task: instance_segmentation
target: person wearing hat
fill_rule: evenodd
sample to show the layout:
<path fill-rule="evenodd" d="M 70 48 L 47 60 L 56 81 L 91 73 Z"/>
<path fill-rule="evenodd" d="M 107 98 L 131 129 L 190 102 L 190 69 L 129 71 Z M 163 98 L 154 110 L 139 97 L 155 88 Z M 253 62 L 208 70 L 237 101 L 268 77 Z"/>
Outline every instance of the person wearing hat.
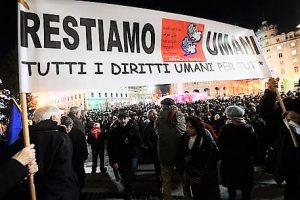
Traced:
<path fill-rule="evenodd" d="M 135 177 L 135 173 L 138 167 L 138 159 L 140 152 L 140 148 L 142 145 L 142 139 L 141 139 L 138 127 L 133 124 L 129 122 L 129 114 L 127 110 L 120 110 L 118 114 L 118 121 L 117 125 L 110 130 L 108 138 L 108 143 L 107 147 L 109 156 L 109 162 L 113 169 L 118 169 L 123 180 L 125 185 L 125 190 L 124 199 L 131 200 L 133 195 L 134 189 Z"/>
<path fill-rule="evenodd" d="M 181 152 L 181 146 L 180 139 L 186 129 L 185 117 L 182 112 L 178 111 L 174 100 L 170 98 L 166 98 L 161 101 L 162 109 L 160 113 L 156 122 L 157 129 L 158 135 L 158 154 L 161 167 L 162 184 L 163 194 L 163 199 L 167 200 L 171 200 L 171 194 L 172 174 L 174 166 L 182 173 L 182 169 L 183 161 L 183 152 Z M 186 191 L 184 185 L 182 184 L 184 188 L 184 195 L 186 195 Z M 183 182 L 183 177 L 181 176 Z"/>
<path fill-rule="evenodd" d="M 244 109 L 240 107 L 235 105 L 230 105 L 225 110 L 226 119 L 227 117 L 226 123 L 220 130 L 218 140 L 218 145 L 220 152 L 220 157 L 221 163 L 220 167 L 221 179 L 221 184 L 227 188 L 229 199 L 232 200 L 236 199 L 236 190 L 241 190 L 242 194 L 243 200 L 251 200 L 251 191 L 253 187 L 254 181 L 254 166 L 252 160 L 256 147 L 256 136 L 253 127 L 244 120 Z"/>

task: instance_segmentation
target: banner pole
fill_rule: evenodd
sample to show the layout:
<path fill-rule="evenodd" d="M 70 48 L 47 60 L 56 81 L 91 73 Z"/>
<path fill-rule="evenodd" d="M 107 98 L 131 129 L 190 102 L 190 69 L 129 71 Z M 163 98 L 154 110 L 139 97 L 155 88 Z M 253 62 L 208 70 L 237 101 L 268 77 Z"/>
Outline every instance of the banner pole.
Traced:
<path fill-rule="evenodd" d="M 23 134 L 25 148 L 26 147 L 30 145 L 29 131 L 27 115 L 27 104 L 26 93 L 20 93 L 21 108 L 22 112 L 22 120 Z M 33 175 L 31 175 L 27 178 L 29 179 L 29 184 L 30 190 L 31 200 L 36 200 L 36 194 L 35 190 L 34 179 Z"/>
<path fill-rule="evenodd" d="M 278 90 L 278 88 L 276 88 L 276 95 L 280 105 L 283 112 L 286 112 L 286 109 L 280 94 Z M 293 143 L 295 147 L 298 147 L 298 143 L 295 135 L 290 129 L 289 127 L 289 132 L 292 139 Z"/>

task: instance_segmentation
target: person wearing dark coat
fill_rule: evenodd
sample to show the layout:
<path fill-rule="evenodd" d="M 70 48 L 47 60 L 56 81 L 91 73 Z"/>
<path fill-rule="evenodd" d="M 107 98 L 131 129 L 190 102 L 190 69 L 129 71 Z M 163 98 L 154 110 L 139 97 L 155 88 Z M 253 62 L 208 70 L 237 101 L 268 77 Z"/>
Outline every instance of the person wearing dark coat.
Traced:
<path fill-rule="evenodd" d="M 17 153 L 10 159 L 1 163 L 0 166 L 0 199 L 8 199 L 11 197 L 9 196 L 5 197 L 7 193 L 8 193 L 17 185 L 26 178 L 29 174 L 33 175 L 34 174 L 38 171 L 38 167 L 36 163 L 35 156 L 35 151 L 34 146 L 33 144 L 28 147 L 23 148 L 22 150 Z"/>
<path fill-rule="evenodd" d="M 36 158 L 39 170 L 34 177 L 34 181 L 36 188 L 36 195 L 37 199 L 48 200 L 79 200 L 79 185 L 77 177 L 73 169 L 72 164 L 73 145 L 69 136 L 67 135 L 64 127 L 59 126 L 61 118 L 61 111 L 57 108 L 53 106 L 44 106 L 39 108 L 34 112 L 33 117 L 34 125 L 29 127 L 30 142 L 35 144 L 36 154 Z M 23 139 L 22 136 L 12 145 L 12 149 L 19 150 L 23 145 Z M 28 199 L 25 197 L 17 199 Z"/>
<path fill-rule="evenodd" d="M 96 173 L 96 171 L 98 163 L 98 158 L 99 156 L 100 164 L 100 171 L 101 173 L 105 173 L 107 170 L 105 167 L 104 159 L 105 153 L 105 149 L 104 149 L 106 137 L 107 133 L 99 127 L 101 126 L 99 122 L 95 122 L 93 125 L 93 127 L 88 134 L 87 141 L 91 146 L 92 154 L 92 173 Z"/>
<path fill-rule="evenodd" d="M 225 109 L 225 113 L 227 118 L 226 124 L 220 129 L 218 141 L 218 146 L 220 151 L 221 161 L 220 169 L 221 175 L 221 184 L 228 189 L 229 200 L 236 200 L 236 190 L 241 190 L 242 194 L 243 200 L 251 200 L 251 191 L 253 187 L 254 183 L 254 172 L 253 157 L 255 152 L 256 146 L 256 136 L 253 127 L 245 121 L 243 117 L 245 112 L 241 107 L 233 105 L 234 106 L 229 106 Z"/>
<path fill-rule="evenodd" d="M 191 116 L 186 119 L 187 125 L 187 132 L 182 137 L 183 146 L 184 150 L 185 166 L 184 172 L 185 176 L 185 181 L 188 187 L 191 188 L 191 192 L 190 196 L 192 196 L 194 200 L 220 200 L 220 193 L 218 175 L 217 163 L 219 159 L 219 151 L 217 146 L 213 138 L 209 132 L 205 129 L 201 119 Z"/>
<path fill-rule="evenodd" d="M 144 146 L 144 147 L 146 150 L 145 156 L 146 154 L 154 165 L 155 173 L 158 183 L 160 191 L 161 189 L 161 178 L 160 165 L 158 156 L 157 145 L 158 138 L 156 125 L 155 122 L 157 119 L 157 112 L 155 109 L 151 109 L 147 111 L 147 116 L 149 120 L 145 125 L 143 129 L 143 133 L 142 135 Z"/>
<path fill-rule="evenodd" d="M 114 169 L 118 169 L 123 180 L 125 184 L 125 190 L 124 199 L 131 200 L 134 192 L 135 174 L 138 167 L 138 159 L 142 142 L 138 128 L 135 124 L 129 122 L 129 115 L 127 111 L 121 110 L 118 115 L 118 122 L 117 126 L 111 129 L 109 135 L 108 140 L 108 144 L 107 149 L 108 147 L 109 160 L 110 164 Z"/>
<path fill-rule="evenodd" d="M 290 98 L 290 97 L 283 99 L 287 112 L 282 114 L 282 110 L 279 105 L 276 105 L 276 90 L 278 86 L 278 80 L 271 78 L 268 81 L 268 87 L 265 91 L 262 97 L 258 108 L 260 116 L 265 120 L 266 126 L 266 130 L 268 131 L 270 144 L 274 150 L 275 154 L 275 159 L 272 171 L 274 180 L 280 185 L 284 180 L 286 184 L 284 195 L 284 200 L 296 200 L 300 199 L 300 175 L 299 171 L 300 167 L 300 138 L 299 134 L 295 133 L 295 137 L 299 147 L 295 147 L 293 141 L 287 128 L 283 121 L 284 117 L 288 121 L 293 121 L 299 125 L 300 119 L 300 98 Z"/>
<path fill-rule="evenodd" d="M 81 119 L 81 113 L 82 109 L 81 108 L 77 106 L 72 106 L 74 107 L 71 107 L 68 115 L 73 121 L 73 126 L 80 130 L 85 136 L 86 134 L 85 128 L 80 119 Z"/>
<path fill-rule="evenodd" d="M 84 187 L 85 185 L 85 178 L 86 176 L 84 166 L 84 162 L 87 160 L 88 156 L 88 151 L 86 141 L 84 134 L 80 130 L 75 127 L 73 127 L 73 120 L 68 116 L 62 116 L 61 120 L 61 124 L 66 126 L 66 131 L 68 134 L 72 142 L 73 148 L 72 166 L 77 176 L 79 182 L 81 192 Z M 82 191 L 81 193 L 80 191 L 81 198 L 83 198 L 82 195 Z"/>

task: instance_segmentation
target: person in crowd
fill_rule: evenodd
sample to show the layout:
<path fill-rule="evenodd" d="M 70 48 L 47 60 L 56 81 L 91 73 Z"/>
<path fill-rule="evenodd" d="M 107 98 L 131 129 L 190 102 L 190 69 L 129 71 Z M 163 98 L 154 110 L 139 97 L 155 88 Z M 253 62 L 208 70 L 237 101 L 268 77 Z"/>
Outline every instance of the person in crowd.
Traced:
<path fill-rule="evenodd" d="M 73 147 L 73 151 L 72 164 L 74 170 L 77 176 L 79 182 L 80 190 L 80 199 L 84 199 L 83 195 L 82 190 L 84 188 L 85 184 L 85 179 L 86 175 L 85 173 L 84 162 L 87 160 L 88 156 L 88 151 L 85 137 L 83 133 L 80 130 L 73 126 L 73 120 L 68 116 L 62 116 L 61 119 L 61 125 L 63 125 L 66 127 L 66 131 L 71 139 Z"/>
<path fill-rule="evenodd" d="M 90 117 L 89 118 L 88 111 L 86 110 L 81 110 L 81 112 L 80 121 L 83 126 L 85 130 L 85 134 L 86 134 L 91 130 L 93 122 Z"/>
<path fill-rule="evenodd" d="M 112 119 L 110 126 L 110 129 L 116 127 L 118 123 L 118 117 L 114 115 L 113 114 Z"/>
<path fill-rule="evenodd" d="M 50 200 L 62 199 L 67 200 L 79 200 L 79 185 L 77 177 L 73 169 L 72 164 L 73 145 L 70 138 L 66 133 L 65 128 L 59 125 L 61 121 L 61 110 L 51 105 L 46 105 L 35 110 L 33 114 L 33 119 L 34 125 L 29 127 L 30 141 L 35 144 L 36 154 L 36 158 L 39 169 L 34 178 L 37 199 Z M 23 140 L 22 135 L 12 146 L 10 150 L 17 152 L 23 146 Z M 21 197 L 20 199 L 28 199 L 25 197 Z"/>
<path fill-rule="evenodd" d="M 73 121 L 73 126 L 80 130 L 85 135 L 86 135 L 85 128 L 83 124 L 82 125 L 81 116 L 82 110 L 81 108 L 77 106 L 72 106 L 74 107 L 71 107 L 68 115 Z"/>
<path fill-rule="evenodd" d="M 229 106 L 225 109 L 225 114 L 227 119 L 226 124 L 220 129 L 218 141 L 219 151 L 220 149 L 221 163 L 220 169 L 221 175 L 221 184 L 227 188 L 229 197 L 229 200 L 236 200 L 236 190 L 241 190 L 243 200 L 251 200 L 251 192 L 253 187 L 254 181 L 254 171 L 253 158 L 256 148 L 256 136 L 253 127 L 245 121 L 243 117 L 245 112 L 243 108 L 233 105 Z"/>
<path fill-rule="evenodd" d="M 98 156 L 100 160 L 100 170 L 103 174 L 104 173 L 108 170 L 103 166 L 105 166 L 104 159 L 104 153 L 105 155 L 104 149 L 105 141 L 106 137 L 104 131 L 99 127 L 101 126 L 99 122 L 95 122 L 93 125 L 93 127 L 90 131 L 88 135 L 87 142 L 91 145 L 92 153 L 92 173 L 96 173 L 97 166 L 98 160 Z"/>
<path fill-rule="evenodd" d="M 131 123 L 129 123 L 129 114 L 127 110 L 120 110 L 118 114 L 118 123 L 115 127 L 110 130 L 108 141 L 108 146 L 109 162 L 113 169 L 118 169 L 123 180 L 125 184 L 125 190 L 124 199 L 131 200 L 134 192 L 135 173 L 137 169 L 138 165 L 138 159 L 142 142 L 139 131 L 138 132 L 138 127 Z"/>
<path fill-rule="evenodd" d="M 158 134 L 158 151 L 159 159 L 161 167 L 162 184 L 163 188 L 163 198 L 166 200 L 171 200 L 171 189 L 173 170 L 175 165 L 181 176 L 181 181 L 183 185 L 184 191 L 185 196 L 186 194 L 186 190 L 183 183 L 183 156 L 180 139 L 182 135 L 186 129 L 186 125 L 184 115 L 176 108 L 174 100 L 170 98 L 166 98 L 161 101 L 162 109 L 156 122 Z"/>
<path fill-rule="evenodd" d="M 191 116 L 186 119 L 187 124 L 186 131 L 182 138 L 184 150 L 185 176 L 185 184 L 191 188 L 191 196 L 196 200 L 204 199 L 207 200 L 220 200 L 220 194 L 218 174 L 217 163 L 219 159 L 219 150 L 216 143 L 207 129 L 205 129 L 202 120 L 193 116 Z"/>
<path fill-rule="evenodd" d="M 103 141 L 103 145 L 102 145 L 100 150 L 104 153 L 99 155 L 102 156 L 103 156 L 103 161 L 104 159 L 104 158 L 106 148 L 108 133 L 110 129 L 111 123 L 109 119 L 109 114 L 107 113 L 103 113 L 102 118 L 100 123 L 100 127 L 102 132 L 101 137 L 102 135 L 101 140 Z M 100 168 L 101 172 L 106 172 L 107 170 L 107 169 L 104 165 L 103 163 L 103 166 L 100 162 Z"/>
<path fill-rule="evenodd" d="M 6 147 L 7 139 L 5 134 L 7 127 L 7 126 L 4 120 L 2 118 L 0 121 L 0 158 L 4 157 L 5 147 Z"/>
<path fill-rule="evenodd" d="M 0 199 L 9 199 L 10 197 L 5 195 L 8 193 L 16 186 L 26 177 L 29 175 L 34 175 L 38 170 L 38 166 L 36 162 L 34 144 L 32 144 L 29 146 L 24 148 L 18 152 L 10 159 L 0 164 Z"/>
<path fill-rule="evenodd" d="M 144 127 L 142 136 L 145 149 L 146 149 L 146 154 L 154 165 L 155 173 L 158 183 L 160 191 L 161 193 L 161 180 L 160 165 L 158 157 L 157 144 L 158 138 L 156 124 L 157 116 L 158 118 L 157 111 L 154 109 L 150 109 L 149 111 L 148 109 L 147 116 L 149 121 L 146 123 Z"/>
<path fill-rule="evenodd" d="M 284 180 L 286 184 L 284 195 L 284 200 L 293 200 L 300 199 L 300 175 L 299 171 L 300 167 L 300 136 L 296 133 L 294 134 L 298 145 L 296 148 L 294 144 L 290 134 L 286 126 L 283 122 L 284 116 L 288 121 L 292 120 L 296 123 L 299 123 L 300 115 L 300 99 L 298 98 L 286 97 L 288 98 L 283 99 L 287 112 L 282 114 L 282 110 L 278 104 L 276 104 L 276 92 L 278 85 L 278 79 L 270 78 L 268 81 L 268 86 L 263 95 L 260 101 L 259 106 L 259 112 L 261 116 L 266 122 L 266 128 L 269 134 L 269 138 L 270 144 L 275 150 L 276 157 L 275 160 L 275 164 L 273 170 L 273 176 L 276 182 L 280 185 Z"/>

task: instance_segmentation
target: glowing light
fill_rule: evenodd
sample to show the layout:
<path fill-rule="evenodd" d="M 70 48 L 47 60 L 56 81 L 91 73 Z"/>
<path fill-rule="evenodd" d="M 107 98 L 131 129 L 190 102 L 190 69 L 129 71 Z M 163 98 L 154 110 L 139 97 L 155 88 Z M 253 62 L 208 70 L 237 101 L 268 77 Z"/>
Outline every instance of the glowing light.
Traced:
<path fill-rule="evenodd" d="M 48 95 L 41 93 L 43 94 L 39 94 L 37 97 L 37 107 L 41 107 L 47 105 L 49 105 L 49 100 Z"/>
<path fill-rule="evenodd" d="M 154 91 L 155 90 L 155 86 L 153 85 L 149 85 L 148 87 L 148 91 Z"/>

